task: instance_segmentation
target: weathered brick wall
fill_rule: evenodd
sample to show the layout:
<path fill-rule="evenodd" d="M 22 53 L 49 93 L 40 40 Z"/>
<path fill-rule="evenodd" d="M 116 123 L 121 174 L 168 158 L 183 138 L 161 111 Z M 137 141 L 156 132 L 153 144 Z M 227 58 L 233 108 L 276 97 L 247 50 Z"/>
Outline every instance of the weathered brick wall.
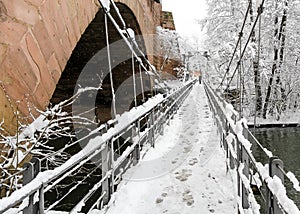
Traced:
<path fill-rule="evenodd" d="M 22 117 L 30 115 L 29 108 L 35 116 L 39 113 L 33 110 L 35 108 L 42 110 L 48 105 L 57 83 L 73 50 L 86 28 L 92 20 L 99 8 L 97 0 L 0 0 L 0 106 L 0 123 L 4 118 L 4 122 L 3 128 L 12 134 L 15 132 L 16 124 L 16 111 L 19 110 Z M 129 6 L 135 14 L 140 25 L 143 34 L 155 33 L 155 26 L 159 24 L 161 5 L 151 0 L 116 0 Z M 146 45 L 147 49 L 154 46 L 148 42 Z M 31 118 L 29 116 L 27 121 L 22 122 L 30 122 Z"/>

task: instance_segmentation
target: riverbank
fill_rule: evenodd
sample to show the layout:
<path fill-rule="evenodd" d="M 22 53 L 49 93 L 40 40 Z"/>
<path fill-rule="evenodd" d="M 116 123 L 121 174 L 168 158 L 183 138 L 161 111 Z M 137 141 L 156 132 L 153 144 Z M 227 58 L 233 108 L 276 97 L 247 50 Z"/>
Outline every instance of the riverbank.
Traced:
<path fill-rule="evenodd" d="M 256 120 L 256 127 L 261 128 L 283 127 L 300 127 L 300 110 L 293 112 L 291 112 L 283 114 L 279 120 L 275 120 L 277 119 L 273 117 L 269 117 L 266 119 L 261 118 L 257 117 Z M 254 117 L 249 117 L 250 118 L 247 118 L 249 127 L 254 127 L 254 121 L 255 121 Z"/>

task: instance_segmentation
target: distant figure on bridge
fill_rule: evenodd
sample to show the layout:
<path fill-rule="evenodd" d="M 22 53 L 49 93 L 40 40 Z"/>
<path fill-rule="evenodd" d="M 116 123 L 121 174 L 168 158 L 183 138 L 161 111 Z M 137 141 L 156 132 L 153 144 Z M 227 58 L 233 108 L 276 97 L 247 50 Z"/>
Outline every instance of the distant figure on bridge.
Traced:
<path fill-rule="evenodd" d="M 199 78 L 198 76 L 199 80 L 199 84 L 201 84 L 202 80 L 202 74 L 200 70 L 199 74 Z"/>

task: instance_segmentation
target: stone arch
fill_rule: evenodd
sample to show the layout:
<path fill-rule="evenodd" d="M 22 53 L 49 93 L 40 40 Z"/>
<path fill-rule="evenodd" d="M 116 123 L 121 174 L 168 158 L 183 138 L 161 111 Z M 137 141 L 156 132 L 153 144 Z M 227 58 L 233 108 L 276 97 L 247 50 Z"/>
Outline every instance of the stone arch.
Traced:
<path fill-rule="evenodd" d="M 69 98 L 73 95 L 77 80 L 82 71 L 90 60 L 100 51 L 106 48 L 106 44 L 104 18 L 104 12 L 100 9 L 83 34 L 76 46 L 66 66 L 58 83 L 55 91 L 51 99 L 51 103 L 54 104 Z M 119 86 L 132 76 L 132 70 L 131 51 L 124 42 L 120 41 L 122 38 L 111 22 L 108 19 L 109 39 L 110 44 L 117 42 L 120 47 L 117 54 L 111 49 L 112 61 L 118 61 L 118 59 L 114 59 L 115 55 L 119 55 L 121 50 L 124 55 L 129 56 L 128 59 L 117 65 L 113 70 L 113 82 L 115 90 L 117 90 Z M 97 97 L 95 105 L 96 109 L 97 118 L 100 123 L 106 122 L 107 120 L 111 119 L 111 103 L 112 99 L 111 84 L 108 75 L 102 78 L 102 89 L 98 91 Z M 137 35 L 143 35 L 138 21 L 133 11 L 126 4 L 118 2 L 116 4 L 125 21 L 127 28 L 131 28 L 135 33 Z M 89 106 L 85 106 L 84 101 L 84 97 L 88 97 L 88 93 L 80 97 L 80 105 L 82 109 L 78 110 L 84 112 L 90 110 Z M 90 79 L 103 77 L 101 72 L 97 71 L 98 77 L 93 75 L 84 77 L 84 82 L 88 82 Z M 142 38 L 138 43 L 141 50 L 146 53 L 145 43 Z M 133 90 L 133 85 L 126 85 L 123 92 Z M 98 65 L 95 65 L 95 69 L 101 69 L 101 58 L 99 62 L 96 60 Z M 118 17 L 115 11 L 111 10 L 112 17 Z M 137 64 L 135 64 L 135 73 L 139 71 Z M 116 19 L 117 23 L 122 27 L 120 20 Z M 150 85 L 149 81 L 144 81 L 144 83 Z M 67 109 L 70 113 L 73 109 Z M 124 95 L 123 99 L 127 99 Z"/>

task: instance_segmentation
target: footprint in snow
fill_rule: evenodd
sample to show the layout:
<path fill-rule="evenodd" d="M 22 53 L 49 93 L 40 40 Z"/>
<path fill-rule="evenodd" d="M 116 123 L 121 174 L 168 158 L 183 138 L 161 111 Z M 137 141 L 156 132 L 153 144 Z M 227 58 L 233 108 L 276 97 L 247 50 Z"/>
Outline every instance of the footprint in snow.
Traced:
<path fill-rule="evenodd" d="M 163 197 L 165 197 L 169 194 L 165 193 L 162 193 L 161 196 Z"/>
<path fill-rule="evenodd" d="M 182 194 L 183 198 L 183 201 L 186 202 L 187 206 L 190 206 L 194 204 L 194 200 L 193 195 L 192 195 L 190 190 L 184 190 L 186 191 Z"/>
<path fill-rule="evenodd" d="M 187 146 L 189 147 L 184 147 L 184 153 L 189 153 L 191 150 L 191 146 Z"/>
<path fill-rule="evenodd" d="M 175 178 L 182 182 L 188 180 L 188 176 L 189 178 L 192 174 L 192 172 L 193 171 L 184 169 L 182 170 L 180 171 L 182 172 L 175 172 Z"/>
<path fill-rule="evenodd" d="M 163 202 L 163 199 L 161 198 L 157 198 L 156 200 L 156 204 L 159 204 Z"/>
<path fill-rule="evenodd" d="M 190 132 L 189 133 L 190 136 L 194 136 L 194 132 L 192 131 Z"/>
<path fill-rule="evenodd" d="M 204 147 L 201 147 L 200 149 L 200 153 L 202 153 L 204 151 Z"/>
<path fill-rule="evenodd" d="M 190 166 L 194 166 L 197 162 L 198 164 L 198 162 L 197 158 L 192 158 L 192 159 L 188 161 L 188 163 Z"/>

